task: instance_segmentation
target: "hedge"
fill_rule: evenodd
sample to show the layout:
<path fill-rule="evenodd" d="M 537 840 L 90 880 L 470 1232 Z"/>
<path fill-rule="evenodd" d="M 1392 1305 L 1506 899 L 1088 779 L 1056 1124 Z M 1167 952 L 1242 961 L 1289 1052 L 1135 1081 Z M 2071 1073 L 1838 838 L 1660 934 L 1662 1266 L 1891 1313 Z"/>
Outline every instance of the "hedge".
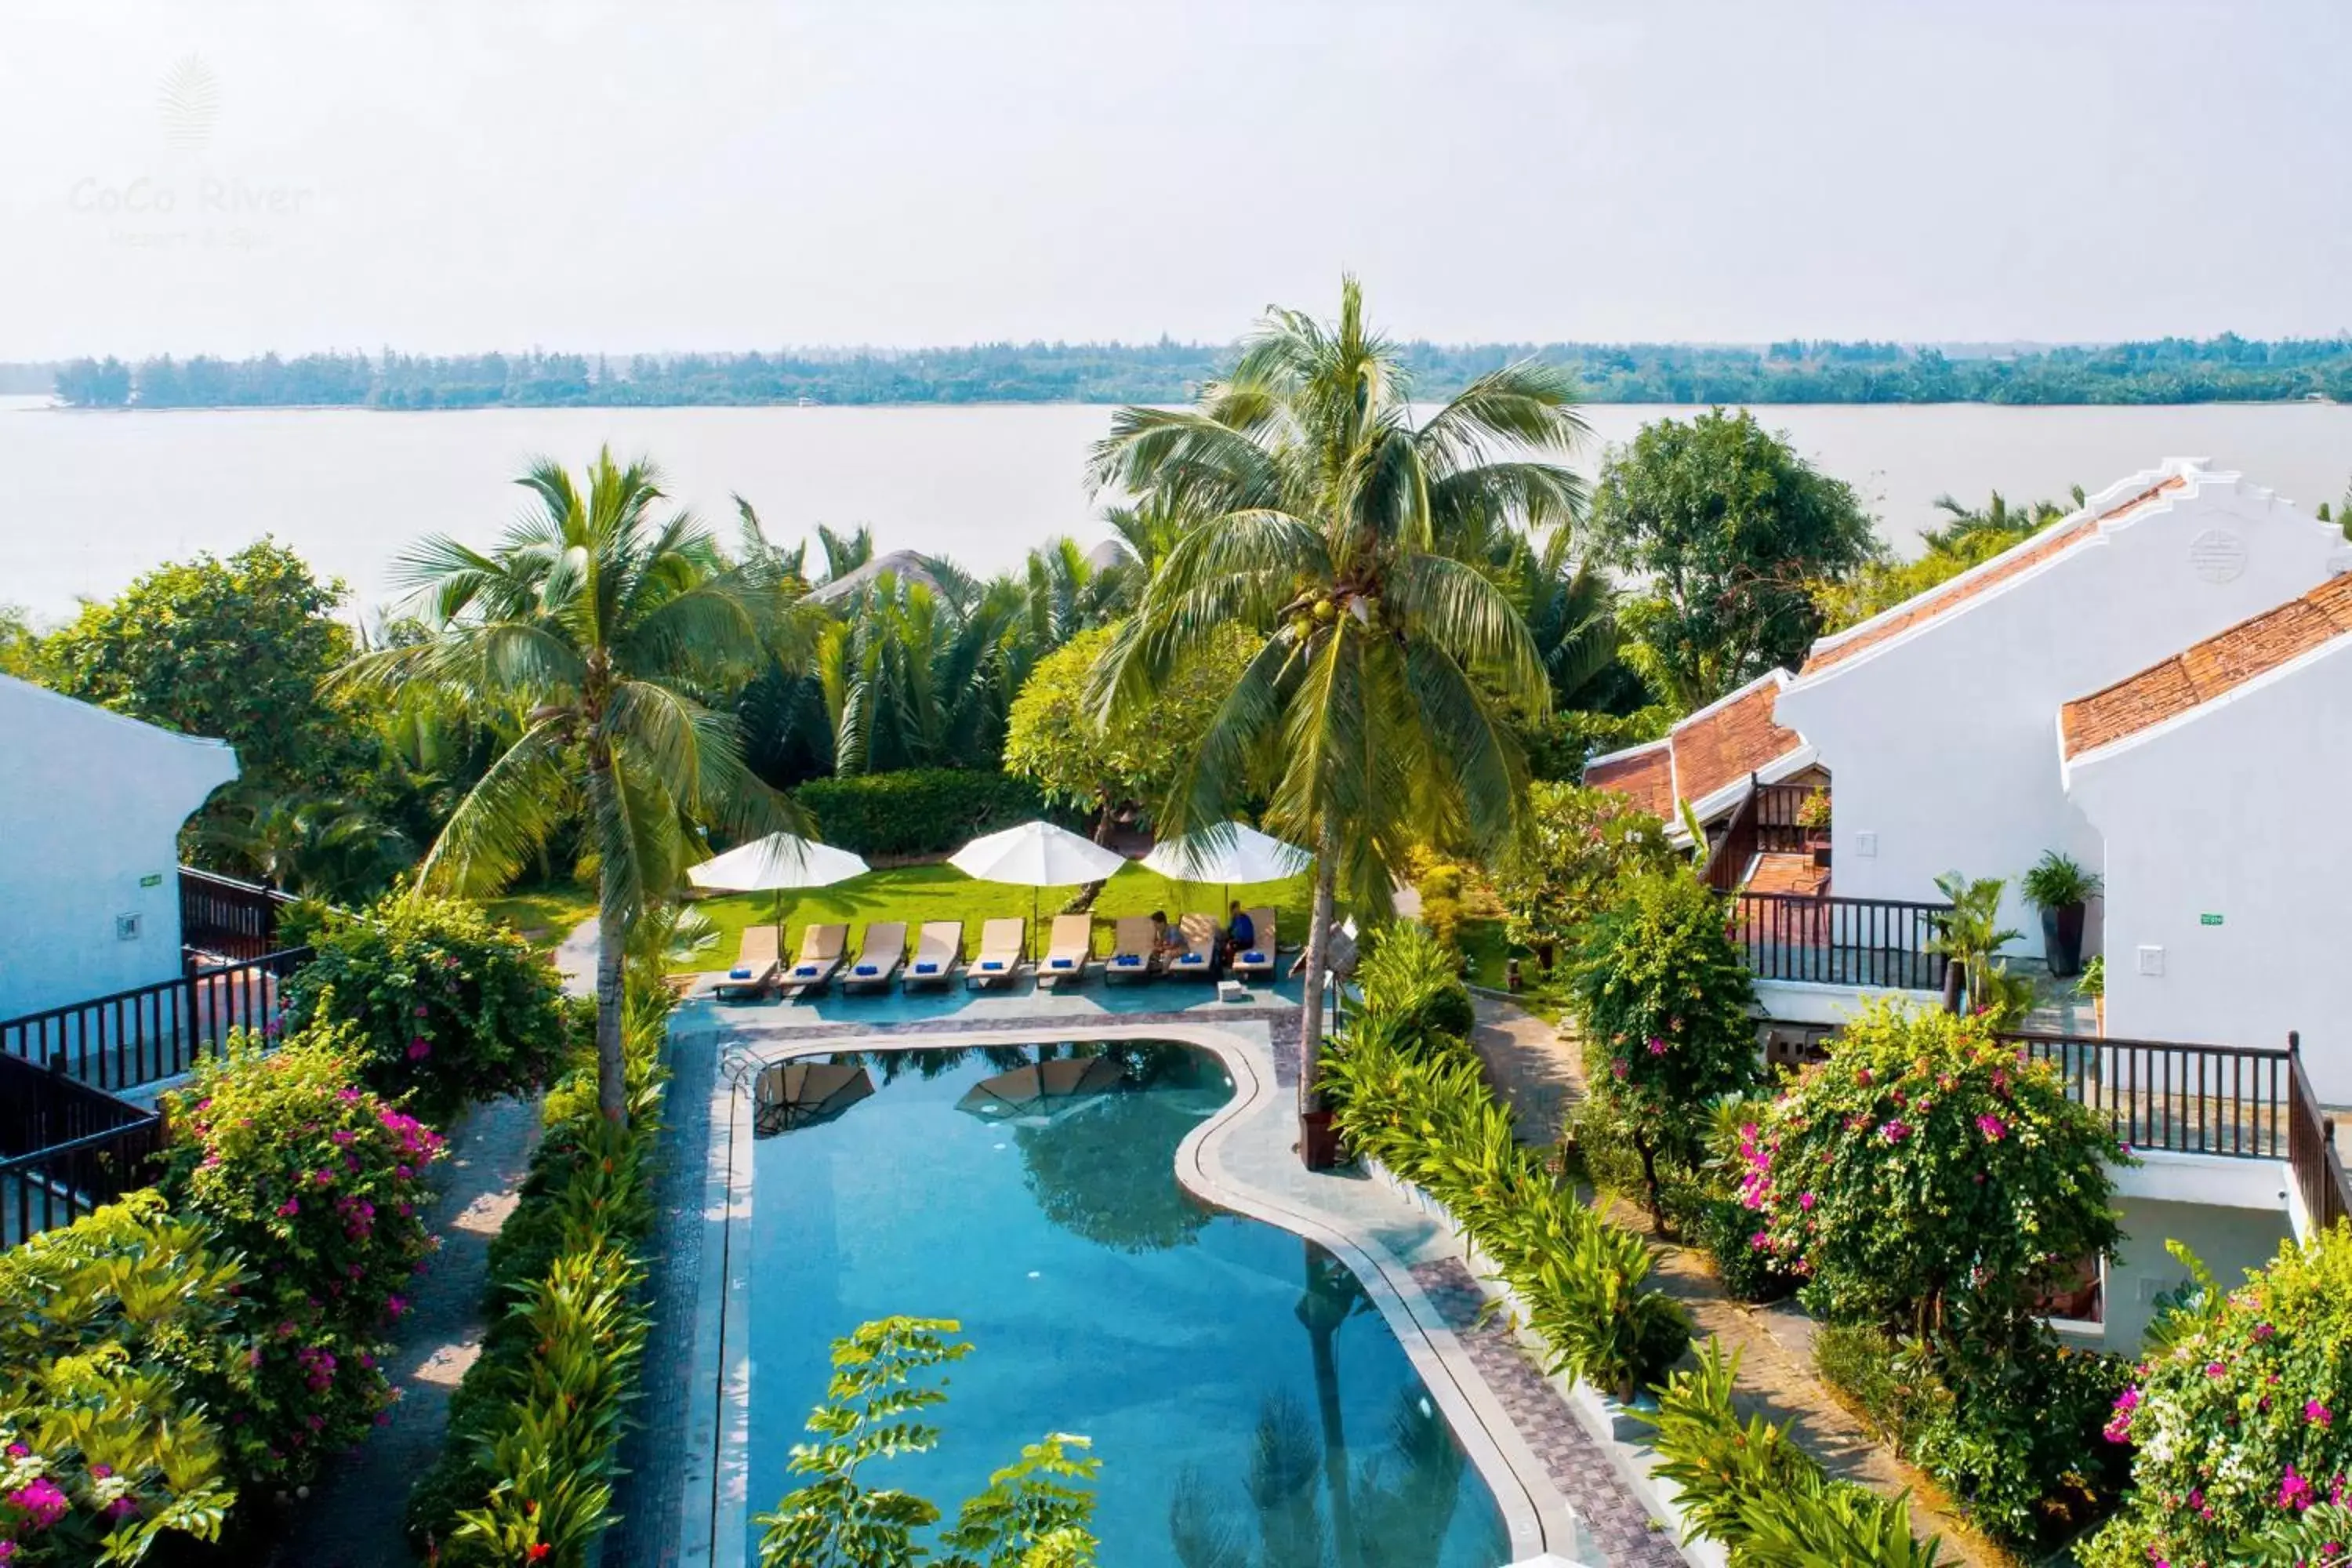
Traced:
<path fill-rule="evenodd" d="M 657 986 L 632 989 L 628 1021 L 630 1120 L 618 1130 L 597 1115 L 593 1068 L 583 1067 L 551 1089 L 544 1111 L 545 1131 L 522 1185 L 520 1203 L 491 1246 L 487 1305 L 490 1324 L 479 1356 L 452 1396 L 445 1449 L 410 1497 L 408 1532 L 420 1555 L 450 1568 L 529 1563 L 549 1568 L 583 1568 L 608 1524 L 624 1407 L 633 1398 L 648 1321 L 639 1296 L 653 1215 L 653 1145 L 659 1133 L 663 1075 L 656 1058 L 672 998 Z"/>
<path fill-rule="evenodd" d="M 943 855 L 984 834 L 1049 815 L 1044 796 L 1031 781 L 990 770 L 913 769 L 881 773 L 813 780 L 793 792 L 825 843 L 866 856 L 918 857 Z"/>

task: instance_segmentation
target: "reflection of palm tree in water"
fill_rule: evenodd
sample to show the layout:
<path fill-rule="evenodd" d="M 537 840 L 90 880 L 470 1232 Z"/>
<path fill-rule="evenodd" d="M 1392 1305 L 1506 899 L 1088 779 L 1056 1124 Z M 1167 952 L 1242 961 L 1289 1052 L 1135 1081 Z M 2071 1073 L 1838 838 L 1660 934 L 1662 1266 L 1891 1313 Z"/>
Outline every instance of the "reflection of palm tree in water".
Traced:
<path fill-rule="evenodd" d="M 1336 1258 L 1305 1242 L 1306 1284 L 1297 1312 L 1313 1345 L 1320 1431 L 1289 1393 L 1275 1393 L 1263 1403 L 1243 1484 L 1248 1512 L 1232 1507 L 1199 1467 L 1181 1473 L 1169 1507 L 1172 1552 L 1182 1568 L 1439 1568 L 1441 1552 L 1458 1503 L 1465 1463 L 1462 1451 L 1424 1393 L 1412 1386 L 1402 1390 L 1389 1423 L 1389 1446 L 1349 1471 L 1334 1348 L 1338 1330 L 1348 1317 L 1370 1308 L 1359 1282 Z M 1508 1542 L 1498 1535 L 1471 1560 L 1486 1564 L 1507 1560 Z"/>
<path fill-rule="evenodd" d="M 1183 1190 L 1172 1177 L 1176 1146 L 1222 1097 L 1222 1072 L 1210 1058 L 1177 1048 L 1148 1047 L 1105 1047 L 1099 1053 L 1119 1062 L 1119 1087 L 1040 1124 L 1014 1126 L 1013 1132 L 1029 1190 L 1046 1219 L 1101 1246 L 1138 1254 L 1190 1245 L 1214 1215 Z"/>

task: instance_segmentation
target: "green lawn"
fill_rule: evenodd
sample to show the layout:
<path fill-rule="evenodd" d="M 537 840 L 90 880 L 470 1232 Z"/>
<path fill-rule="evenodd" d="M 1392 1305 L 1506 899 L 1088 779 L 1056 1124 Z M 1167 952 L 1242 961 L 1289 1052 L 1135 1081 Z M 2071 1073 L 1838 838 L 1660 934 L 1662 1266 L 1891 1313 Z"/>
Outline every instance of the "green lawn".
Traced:
<path fill-rule="evenodd" d="M 982 922 L 992 918 L 1031 916 L 1033 893 L 1039 924 L 1032 929 L 1032 952 L 1043 949 L 1043 927 L 1076 895 L 1076 888 L 1039 889 L 977 881 L 943 863 L 880 869 L 833 887 L 781 895 L 788 958 L 796 949 L 807 923 L 849 922 L 853 954 L 870 921 L 903 921 L 912 933 L 925 921 L 960 920 L 964 925 L 967 955 L 975 950 Z M 1186 911 L 1223 913 L 1218 884 L 1179 884 L 1131 863 L 1114 875 L 1094 905 L 1097 953 L 1106 950 L 1111 920 L 1161 910 L 1173 921 Z M 723 969 L 732 963 L 745 926 L 775 920 L 776 894 L 732 895 L 698 900 L 696 906 L 720 931 L 716 946 L 688 963 L 688 970 Z M 1283 944 L 1303 942 L 1312 887 L 1307 875 L 1279 882 L 1234 886 L 1229 896 L 1248 907 L 1276 908 Z"/>
<path fill-rule="evenodd" d="M 483 908 L 491 917 L 515 928 L 540 952 L 551 952 L 580 923 L 594 915 L 597 907 L 595 891 L 566 883 L 515 890 L 504 896 L 485 901 Z"/>

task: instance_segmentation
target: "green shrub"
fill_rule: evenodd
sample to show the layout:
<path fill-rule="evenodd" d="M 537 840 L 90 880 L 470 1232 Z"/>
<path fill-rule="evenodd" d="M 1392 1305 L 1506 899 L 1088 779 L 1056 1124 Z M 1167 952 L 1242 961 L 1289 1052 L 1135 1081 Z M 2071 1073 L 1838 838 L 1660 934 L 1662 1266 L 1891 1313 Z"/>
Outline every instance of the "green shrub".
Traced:
<path fill-rule="evenodd" d="M 2105 1431 L 2113 1443 L 2131 1445 L 2131 1491 L 2124 1510 L 2081 1554 L 2089 1568 L 2141 1568 L 2158 1559 L 2180 1563 L 2236 1562 L 2233 1542 L 2330 1500 L 2339 1486 L 2352 1500 L 2352 1226 L 2341 1222 L 2306 1245 L 2285 1244 L 2272 1264 L 2219 1299 L 2213 1312 L 2176 1323 L 2166 1348 L 2151 1350 L 2113 1406 Z"/>
<path fill-rule="evenodd" d="M 1741 1423 L 1730 1405 L 1738 1363 L 1709 1341 L 1696 1368 L 1675 1373 L 1662 1390 L 1654 1423 L 1661 1462 L 1655 1474 L 1678 1488 L 1679 1500 L 1694 1534 L 1723 1544 L 1734 1568 L 1931 1568 L 1941 1557 L 1938 1539 L 1914 1540 L 1905 1499 L 1886 1500 L 1852 1483 L 1832 1480 L 1784 1433 L 1757 1415 Z"/>
<path fill-rule="evenodd" d="M 1047 815 L 1045 798 L 1032 781 L 989 770 L 911 769 L 896 772 L 813 780 L 793 792 L 825 842 L 861 855 L 912 858 L 945 854 L 976 837 Z"/>
<path fill-rule="evenodd" d="M 1750 976 L 1726 931 L 1725 901 L 1684 868 L 1636 876 L 1621 884 L 1620 896 L 1587 925 L 1570 978 L 1570 1005 L 1580 1026 L 1592 1095 L 1614 1108 L 1641 1162 L 1643 1189 L 1654 1221 L 1664 1224 L 1664 1181 L 1675 1166 L 1687 1170 L 1698 1163 L 1711 1123 L 1710 1102 L 1754 1084 L 1759 1072 Z"/>
<path fill-rule="evenodd" d="M 654 1215 L 652 1153 L 659 1135 L 662 1080 L 658 1052 L 674 999 L 655 975 L 632 977 L 625 1023 L 630 1119 L 618 1130 L 597 1114 L 593 1067 L 581 1067 L 552 1087 L 542 1108 L 546 1130 L 521 1187 L 519 1205 L 491 1246 L 486 1304 L 491 1322 L 479 1356 L 451 1398 L 446 1438 L 439 1459 L 412 1490 L 407 1531 L 418 1552 L 453 1568 L 532 1563 L 550 1568 L 581 1568 L 609 1522 L 622 1410 L 632 1392 L 642 1356 L 646 1317 L 636 1295 L 645 1269 L 644 1239 Z"/>
<path fill-rule="evenodd" d="M 1906 1352 L 1897 1364 L 1926 1394 L 1914 1420 L 1909 1453 L 1948 1491 L 1969 1519 L 1995 1538 L 2021 1545 L 2049 1544 L 2074 1535 L 2108 1511 L 2124 1478 L 2121 1452 L 2100 1439 L 2102 1425 L 2127 1378 L 2128 1365 L 2118 1358 L 2065 1348 L 2036 1320 L 2017 1314 Z"/>
<path fill-rule="evenodd" d="M 148 1189 L 0 1254 L 0 1540 L 14 1540 L 14 1565 L 140 1562 L 168 1533 L 215 1541 L 236 1494 L 231 1488 L 215 1397 L 246 1375 L 237 1291 L 250 1279 L 215 1244 L 207 1226 L 169 1216 L 161 1194 Z"/>
<path fill-rule="evenodd" d="M 1814 1331 L 1813 1349 L 1816 1368 L 1824 1382 L 1898 1451 L 1908 1452 L 1911 1440 L 1925 1422 L 1941 1388 L 1930 1375 L 1897 1365 L 1898 1350 L 1893 1339 L 1877 1324 L 1822 1324 Z"/>
<path fill-rule="evenodd" d="M 1877 1321 L 1918 1333 L 1941 1334 L 1957 1295 L 2021 1310 L 2054 1271 L 2111 1249 L 2118 1238 L 2110 1168 L 2128 1159 L 2100 1114 L 2069 1099 L 2053 1064 L 2027 1061 L 1976 1020 L 1879 1004 L 1844 1027 L 1829 1060 L 1807 1068 L 1746 1131 L 1741 1201 L 1757 1215 L 1759 1242 L 1808 1279 L 1806 1300 L 1826 1318 Z"/>
<path fill-rule="evenodd" d="M 257 1277 L 241 1297 L 241 1320 L 254 1341 L 229 1421 L 239 1466 L 245 1475 L 289 1486 L 309 1479 L 324 1456 L 359 1441 L 391 1397 L 377 1360 L 382 1334 L 407 1310 L 406 1290 L 436 1244 L 417 1211 L 427 1199 L 425 1168 L 442 1154 L 439 1136 L 358 1085 L 350 1031 L 313 1027 L 267 1057 L 249 1037 L 233 1040 L 226 1054 L 200 1062 L 190 1088 L 167 1097 L 175 1135 L 162 1183 L 176 1211 L 208 1221 L 222 1242 L 251 1260 Z"/>
<path fill-rule="evenodd" d="M 1571 944 L 1580 940 L 1584 925 L 1616 900 L 1620 882 L 1630 876 L 1669 869 L 1679 861 L 1660 820 L 1636 809 L 1619 793 L 1570 784 L 1538 783 L 1529 787 L 1523 832 L 1495 871 L 1495 890 L 1507 915 L 1509 940 L 1525 948 L 1547 942 Z"/>
<path fill-rule="evenodd" d="M 1717 1195 L 1702 1198 L 1688 1220 L 1677 1219 L 1677 1226 L 1708 1252 L 1719 1283 L 1735 1300 L 1759 1304 L 1780 1300 L 1794 1293 L 1801 1281 L 1780 1266 L 1775 1256 L 1754 1246 L 1753 1216 L 1733 1198 Z M 1676 1207 L 1669 1197 L 1669 1213 Z"/>
<path fill-rule="evenodd" d="M 1622 1399 L 1654 1383 L 1688 1346 L 1689 1327 L 1678 1306 L 1645 1284 L 1652 1257 L 1641 1239 L 1610 1226 L 1542 1167 L 1537 1155 L 1517 1143 L 1510 1114 L 1490 1091 L 1475 1059 L 1431 1055 L 1417 1048 L 1400 1019 L 1369 1010 L 1360 1013 L 1327 1058 L 1325 1081 L 1340 1132 L 1357 1154 L 1377 1160 L 1400 1180 L 1421 1187 L 1442 1204 L 1526 1304 L 1532 1325 L 1553 1348 L 1552 1365 Z"/>
<path fill-rule="evenodd" d="M 1394 1017 L 1409 1041 L 1423 1050 L 1466 1052 L 1470 1035 L 1475 1026 L 1475 1005 L 1460 975 L 1458 956 L 1424 924 L 1397 920 L 1381 930 L 1357 971 L 1364 1010 Z"/>
<path fill-rule="evenodd" d="M 565 1042 L 560 985 L 552 967 L 520 936 L 465 900 L 394 896 L 363 914 L 327 910 L 308 936 L 317 956 L 285 983 L 286 1026 L 296 1031 L 320 1020 L 356 1026 L 346 1038 L 358 1047 L 366 1086 L 435 1123 L 444 1123 L 467 1103 L 523 1092 L 545 1082 L 562 1058 Z"/>

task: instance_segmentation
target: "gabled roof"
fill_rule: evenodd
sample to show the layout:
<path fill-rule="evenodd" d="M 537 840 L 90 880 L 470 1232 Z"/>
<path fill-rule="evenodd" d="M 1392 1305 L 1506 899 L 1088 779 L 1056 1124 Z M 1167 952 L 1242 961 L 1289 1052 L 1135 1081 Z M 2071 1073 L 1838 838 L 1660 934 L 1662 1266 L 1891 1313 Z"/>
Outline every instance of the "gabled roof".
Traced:
<path fill-rule="evenodd" d="M 2240 623 L 2110 687 L 2063 705 L 2060 717 L 2062 753 L 2067 759 L 2120 742 L 2214 700 L 2352 631 L 2352 574 L 2338 575 L 2294 600 Z"/>
<path fill-rule="evenodd" d="M 1584 770 L 1584 783 L 1624 795 L 1642 809 L 1673 824 L 1678 799 L 1700 805 L 1721 790 L 1807 751 L 1803 738 L 1776 722 L 1777 696 L 1790 678 L 1785 671 L 1775 670 L 1680 721 L 1664 739 L 1594 759 Z"/>
<path fill-rule="evenodd" d="M 2132 476 L 2094 497 L 2084 507 L 1990 560 L 1849 629 L 1816 640 L 1800 672 L 1808 677 L 1866 654 L 1915 628 L 2017 578 L 2052 558 L 2098 537 L 2102 531 L 2172 492 L 2184 489 L 2200 471 L 2196 459 L 2172 458 L 2157 469 Z"/>

